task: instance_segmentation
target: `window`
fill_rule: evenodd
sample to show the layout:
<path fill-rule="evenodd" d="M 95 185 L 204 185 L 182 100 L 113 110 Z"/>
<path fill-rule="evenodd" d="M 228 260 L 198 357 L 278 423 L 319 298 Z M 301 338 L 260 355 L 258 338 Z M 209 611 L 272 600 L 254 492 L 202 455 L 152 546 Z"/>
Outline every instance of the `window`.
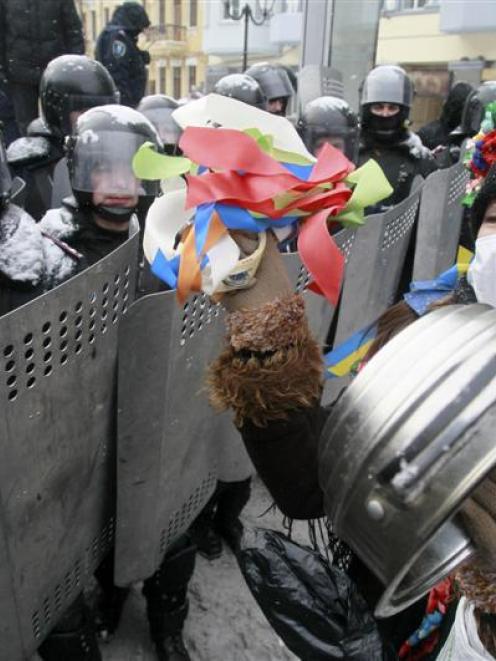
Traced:
<path fill-rule="evenodd" d="M 196 65 L 190 65 L 188 68 L 188 77 L 189 91 L 196 87 L 197 81 L 197 70 Z"/>
<path fill-rule="evenodd" d="M 173 24 L 177 26 L 181 26 L 182 24 L 182 0 L 174 0 L 173 10 Z"/>
<path fill-rule="evenodd" d="M 224 19 L 229 19 L 230 15 L 235 16 L 239 15 L 240 9 L 240 0 L 229 0 L 226 2 L 224 2 L 224 13 L 223 15 Z"/>
<path fill-rule="evenodd" d="M 166 92 L 166 67 L 162 66 L 158 68 L 159 74 L 159 92 L 163 94 L 167 93 Z"/>
<path fill-rule="evenodd" d="M 190 27 L 197 27 L 198 23 L 198 0 L 190 0 L 189 7 L 189 23 Z"/>
<path fill-rule="evenodd" d="M 91 14 L 91 29 L 92 39 L 95 40 L 97 36 L 97 20 L 96 11 L 92 9 Z"/>
<path fill-rule="evenodd" d="M 431 8 L 437 8 L 439 5 L 439 0 L 385 0 L 383 7 L 384 11 L 404 11 L 419 10 Z"/>
<path fill-rule="evenodd" d="M 106 25 L 110 20 L 110 11 L 108 7 L 105 7 L 104 10 L 104 19 Z"/>
<path fill-rule="evenodd" d="M 159 0 L 159 24 L 160 26 L 164 26 L 166 22 L 165 9 L 165 0 Z"/>
<path fill-rule="evenodd" d="M 174 98 L 178 99 L 182 97 L 181 82 L 181 67 L 175 66 L 173 68 L 173 94 Z"/>
<path fill-rule="evenodd" d="M 149 80 L 148 83 L 148 94 L 152 95 L 156 93 L 156 85 L 154 80 Z"/>

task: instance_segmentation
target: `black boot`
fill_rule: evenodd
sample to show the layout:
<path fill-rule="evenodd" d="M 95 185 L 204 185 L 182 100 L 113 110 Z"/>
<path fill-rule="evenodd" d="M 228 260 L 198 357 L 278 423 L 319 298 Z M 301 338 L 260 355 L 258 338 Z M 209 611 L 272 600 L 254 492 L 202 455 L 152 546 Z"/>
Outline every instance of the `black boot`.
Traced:
<path fill-rule="evenodd" d="M 214 560 L 221 556 L 222 552 L 222 540 L 219 534 L 214 530 L 213 525 L 214 515 L 218 496 L 220 492 L 216 489 L 212 497 L 190 527 L 190 533 L 200 555 L 210 560 Z"/>
<path fill-rule="evenodd" d="M 155 647 L 159 661 L 191 661 L 182 638 L 182 631 L 188 611 L 187 588 L 194 569 L 196 547 L 192 544 L 187 536 L 183 536 L 175 546 L 165 555 L 159 570 L 144 582 L 143 592 L 147 603 L 147 614 L 150 630 L 150 635 Z"/>
<path fill-rule="evenodd" d="M 213 528 L 216 533 L 221 536 L 234 553 L 238 552 L 240 542 L 243 532 L 243 526 L 239 518 L 243 509 L 249 500 L 251 493 L 251 477 L 245 480 L 236 482 L 219 482 L 219 494 L 217 500 L 217 508 L 213 520 Z"/>
<path fill-rule="evenodd" d="M 83 596 L 81 594 L 66 612 L 53 630 L 38 649 L 38 653 L 43 661 L 103 661 L 98 646 L 96 632 Z"/>

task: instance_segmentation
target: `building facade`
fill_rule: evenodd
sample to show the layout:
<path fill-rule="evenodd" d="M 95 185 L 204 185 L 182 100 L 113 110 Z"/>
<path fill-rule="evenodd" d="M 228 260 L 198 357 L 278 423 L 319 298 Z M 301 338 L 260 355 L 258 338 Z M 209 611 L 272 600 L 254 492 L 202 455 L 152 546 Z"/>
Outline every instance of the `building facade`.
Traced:
<path fill-rule="evenodd" d="M 404 66 L 414 78 L 417 92 L 414 106 L 413 119 L 416 124 L 422 124 L 438 114 L 443 100 L 454 81 L 465 80 L 475 85 L 482 81 L 496 79 L 496 1 L 490 0 L 385 0 L 383 12 L 379 27 L 377 64 L 395 63 Z"/>
<path fill-rule="evenodd" d="M 140 39 L 140 47 L 150 51 L 151 63 L 148 68 L 149 73 L 148 92 L 168 94 L 177 99 L 182 98 L 199 89 L 203 89 L 208 58 L 204 53 L 202 43 L 205 2 L 201 0 L 140 0 L 149 15 L 152 26 Z M 96 39 L 105 25 L 109 21 L 116 6 L 122 4 L 122 0 L 77 0 L 82 17 L 85 33 L 87 55 L 94 57 Z"/>
<path fill-rule="evenodd" d="M 205 53 L 209 58 L 209 70 L 207 76 L 207 89 L 211 89 L 216 80 L 223 75 L 242 70 L 244 38 L 244 19 L 236 20 L 244 6 L 248 4 L 255 22 L 263 24 L 258 25 L 251 21 L 248 26 L 248 65 L 258 61 L 275 61 L 289 66 L 297 70 L 300 63 L 301 44 L 303 23 L 303 0 L 231 0 L 227 3 L 223 0 L 202 0 L 204 15 L 203 47 Z M 264 9 L 267 13 L 264 20 Z"/>

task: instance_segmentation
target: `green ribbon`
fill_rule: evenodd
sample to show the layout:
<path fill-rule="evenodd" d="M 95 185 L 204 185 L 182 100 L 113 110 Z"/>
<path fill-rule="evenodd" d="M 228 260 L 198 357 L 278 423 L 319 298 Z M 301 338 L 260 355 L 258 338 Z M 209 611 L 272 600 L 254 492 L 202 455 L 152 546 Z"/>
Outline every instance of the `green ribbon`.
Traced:
<path fill-rule="evenodd" d="M 148 180 L 161 180 L 176 177 L 190 172 L 194 165 L 190 159 L 178 156 L 170 156 L 156 152 L 154 145 L 150 142 L 146 142 L 139 148 L 134 157 L 132 163 L 135 175 L 141 179 Z"/>
<path fill-rule="evenodd" d="M 357 226 L 365 224 L 364 209 L 375 204 L 391 195 L 393 190 L 390 184 L 381 168 L 375 160 L 370 159 L 363 165 L 352 172 L 345 180 L 346 183 L 353 187 L 353 192 L 344 210 L 332 219 L 340 221 L 344 226 Z"/>
<path fill-rule="evenodd" d="M 267 134 L 263 134 L 258 128 L 244 130 L 244 133 L 253 138 L 257 143 L 260 149 L 278 161 L 298 165 L 311 165 L 314 163 L 303 156 L 296 153 L 282 150 L 274 146 L 274 141 L 273 136 Z"/>

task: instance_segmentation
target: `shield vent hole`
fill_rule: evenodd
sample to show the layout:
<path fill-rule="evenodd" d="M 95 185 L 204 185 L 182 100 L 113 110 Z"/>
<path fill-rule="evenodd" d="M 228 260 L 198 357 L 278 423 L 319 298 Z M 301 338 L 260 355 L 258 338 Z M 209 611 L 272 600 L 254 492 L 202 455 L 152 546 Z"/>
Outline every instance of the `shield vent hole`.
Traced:
<path fill-rule="evenodd" d="M 206 503 L 208 495 L 215 484 L 217 480 L 215 473 L 209 473 L 208 475 L 189 497 L 180 509 L 176 511 L 170 519 L 166 528 L 163 529 L 160 536 L 160 543 L 159 547 L 161 557 L 168 547 L 192 522 L 195 519 L 203 505 Z"/>
<path fill-rule="evenodd" d="M 32 625 L 33 635 L 36 641 L 37 640 L 41 637 L 41 632 L 38 611 L 35 611 L 32 616 Z"/>

